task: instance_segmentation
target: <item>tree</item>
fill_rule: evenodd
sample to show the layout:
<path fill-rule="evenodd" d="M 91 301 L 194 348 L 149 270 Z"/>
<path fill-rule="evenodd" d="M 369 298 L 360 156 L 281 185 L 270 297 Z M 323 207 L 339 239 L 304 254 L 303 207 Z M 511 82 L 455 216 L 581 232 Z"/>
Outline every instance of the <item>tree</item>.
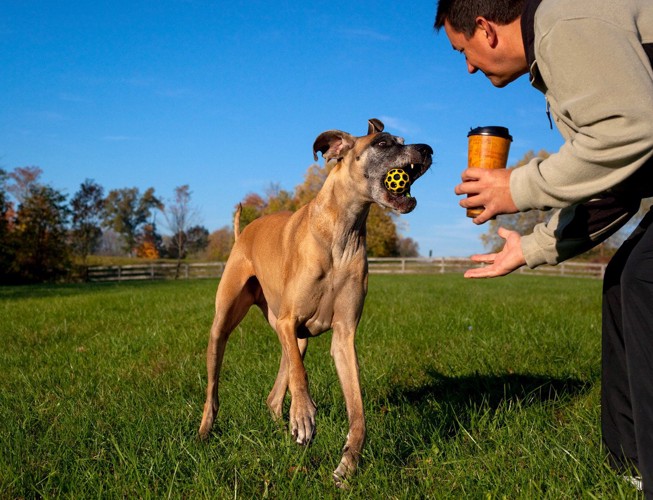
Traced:
<path fill-rule="evenodd" d="M 374 204 L 371 207 L 367 222 L 367 254 L 371 257 L 395 257 L 399 255 L 399 238 L 395 224 L 390 211 Z"/>
<path fill-rule="evenodd" d="M 419 247 L 418 243 L 411 238 L 407 237 L 408 238 L 400 238 L 398 248 L 399 256 L 404 257 L 419 257 Z"/>
<path fill-rule="evenodd" d="M 39 180 L 42 174 L 42 170 L 38 167 L 34 166 L 29 166 L 27 167 L 18 167 L 8 174 L 8 178 L 14 182 L 6 189 L 12 194 L 19 204 L 21 203 L 30 195 L 32 188 L 39 185 Z"/>
<path fill-rule="evenodd" d="M 197 255 L 203 252 L 207 248 L 209 241 L 209 233 L 208 229 L 202 226 L 197 225 L 188 229 L 187 234 L 187 244 L 186 242 L 187 250 L 189 255 Z"/>
<path fill-rule="evenodd" d="M 186 256 L 186 249 L 188 238 L 187 232 L 191 226 L 196 222 L 197 216 L 197 212 L 191 205 L 191 193 L 188 185 L 183 185 L 175 188 L 174 193 L 174 199 L 169 202 L 165 209 L 164 214 L 168 228 L 172 234 L 172 242 L 175 249 L 175 253 L 178 263 Z"/>
<path fill-rule="evenodd" d="M 7 173 L 2 169 L 0 169 L 0 283 L 10 282 L 11 267 L 15 257 L 15 248 L 12 228 L 14 216 L 12 205 L 8 198 L 8 194 L 6 190 L 6 183 Z"/>
<path fill-rule="evenodd" d="M 273 184 L 268 189 L 266 193 L 267 202 L 263 211 L 263 215 L 284 211 L 296 211 L 300 205 L 297 201 L 297 199 L 292 192 L 280 189 L 279 185 Z"/>
<path fill-rule="evenodd" d="M 138 239 L 143 227 L 149 220 L 154 209 L 163 210 L 163 204 L 154 194 L 154 188 L 148 188 L 141 197 L 139 188 L 125 188 L 111 191 L 104 202 L 104 222 L 105 226 L 112 229 L 122 236 L 124 243 L 124 251 L 129 254 L 133 254 L 138 243 Z"/>
<path fill-rule="evenodd" d="M 66 225 L 69 214 L 65 195 L 48 186 L 33 185 L 27 195 L 23 194 L 23 200 L 17 212 L 15 227 L 15 233 L 17 245 L 14 271 L 25 281 L 34 282 L 46 281 L 56 279 L 68 273 L 70 269 L 70 257 L 66 239 L 67 235 Z"/>
<path fill-rule="evenodd" d="M 208 236 L 208 245 L 205 251 L 205 258 L 214 261 L 226 261 L 229 255 L 234 242 L 234 235 L 232 230 L 227 226 L 215 231 Z"/>
<path fill-rule="evenodd" d="M 242 206 L 240 218 L 240 228 L 241 232 L 250 222 L 260 217 L 264 214 L 264 210 L 267 204 L 263 198 L 257 194 L 253 193 L 248 193 L 240 204 Z"/>
<path fill-rule="evenodd" d="M 103 188 L 92 180 L 87 179 L 80 186 L 80 190 L 75 194 L 70 203 L 72 212 L 72 229 L 71 233 L 72 245 L 75 253 L 81 257 L 84 265 L 86 262 L 87 256 L 97 249 L 102 234 L 101 225 L 101 219 L 104 203 L 104 198 Z"/>
<path fill-rule="evenodd" d="M 335 165 L 335 162 L 326 162 L 323 167 L 316 163 L 310 166 L 305 175 L 303 183 L 295 188 L 295 196 L 297 200 L 297 204 L 300 206 L 304 205 L 316 196 L 323 185 L 327 177 Z"/>
<path fill-rule="evenodd" d="M 160 258 L 160 253 L 159 249 L 161 245 L 161 238 L 156 231 L 156 226 L 153 222 L 143 225 L 143 229 L 138 238 L 138 244 L 136 248 L 136 257 L 154 260 Z"/>

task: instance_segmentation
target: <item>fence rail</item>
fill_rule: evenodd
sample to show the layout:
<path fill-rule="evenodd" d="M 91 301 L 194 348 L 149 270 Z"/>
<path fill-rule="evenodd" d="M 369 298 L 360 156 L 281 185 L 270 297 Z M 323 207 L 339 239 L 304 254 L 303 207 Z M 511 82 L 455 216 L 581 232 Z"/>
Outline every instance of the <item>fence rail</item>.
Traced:
<path fill-rule="evenodd" d="M 480 265 L 466 258 L 444 257 L 437 258 L 368 258 L 370 273 L 425 274 L 457 272 L 462 272 L 473 267 L 478 267 Z M 603 278 L 605 271 L 606 264 L 579 262 L 563 262 L 556 266 L 542 266 L 535 269 L 529 269 L 525 267 L 520 268 L 519 273 L 524 274 L 568 276 L 580 277 Z"/>
<path fill-rule="evenodd" d="M 87 268 L 87 280 L 92 282 L 109 281 L 157 280 L 166 279 L 217 278 L 221 276 L 224 269 L 225 262 L 201 263 L 183 263 L 179 266 L 173 263 L 160 263 L 155 262 L 147 264 L 104 266 L 92 266 Z"/>
<path fill-rule="evenodd" d="M 146 264 L 106 266 L 92 266 L 87 269 L 87 279 L 94 282 L 109 281 L 153 280 L 169 279 L 220 278 L 224 269 L 225 262 L 199 263 L 182 263 L 178 266 L 173 263 L 162 263 L 154 262 Z M 466 258 L 441 257 L 439 258 L 369 258 L 369 273 L 374 274 L 426 274 L 461 273 L 465 270 L 478 265 Z M 554 266 L 542 266 L 532 270 L 525 268 L 520 269 L 519 274 L 548 275 L 598 278 L 602 278 L 605 271 L 605 264 L 577 262 L 567 262 Z"/>

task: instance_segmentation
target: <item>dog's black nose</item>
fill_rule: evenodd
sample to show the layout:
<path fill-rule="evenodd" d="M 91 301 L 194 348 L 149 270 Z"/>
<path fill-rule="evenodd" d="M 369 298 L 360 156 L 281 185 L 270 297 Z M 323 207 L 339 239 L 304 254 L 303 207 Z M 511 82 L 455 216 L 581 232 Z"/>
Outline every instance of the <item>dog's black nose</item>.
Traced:
<path fill-rule="evenodd" d="M 425 144 L 416 144 L 415 147 L 422 155 L 431 155 L 434 153 L 432 148 L 429 145 Z"/>

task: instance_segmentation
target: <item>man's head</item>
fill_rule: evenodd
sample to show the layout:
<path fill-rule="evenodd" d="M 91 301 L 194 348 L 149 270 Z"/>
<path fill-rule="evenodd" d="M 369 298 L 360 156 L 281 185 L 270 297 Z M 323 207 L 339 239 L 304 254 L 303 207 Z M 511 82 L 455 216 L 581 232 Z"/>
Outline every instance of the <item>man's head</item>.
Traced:
<path fill-rule="evenodd" d="M 520 21 L 525 0 L 439 0 L 435 22 L 435 30 L 444 29 L 454 49 L 465 55 L 468 71 L 473 74 L 480 69 L 496 87 L 503 87 L 528 71 L 522 38 Z"/>

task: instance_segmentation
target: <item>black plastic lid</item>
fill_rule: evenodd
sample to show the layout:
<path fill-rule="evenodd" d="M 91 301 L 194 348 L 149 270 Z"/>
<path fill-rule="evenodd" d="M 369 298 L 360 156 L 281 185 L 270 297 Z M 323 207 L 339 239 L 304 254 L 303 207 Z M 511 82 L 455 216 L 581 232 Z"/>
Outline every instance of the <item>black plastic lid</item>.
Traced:
<path fill-rule="evenodd" d="M 509 133 L 508 128 L 500 126 L 484 126 L 471 129 L 467 136 L 480 135 L 492 136 L 496 136 L 504 138 L 512 141 L 512 137 Z"/>

